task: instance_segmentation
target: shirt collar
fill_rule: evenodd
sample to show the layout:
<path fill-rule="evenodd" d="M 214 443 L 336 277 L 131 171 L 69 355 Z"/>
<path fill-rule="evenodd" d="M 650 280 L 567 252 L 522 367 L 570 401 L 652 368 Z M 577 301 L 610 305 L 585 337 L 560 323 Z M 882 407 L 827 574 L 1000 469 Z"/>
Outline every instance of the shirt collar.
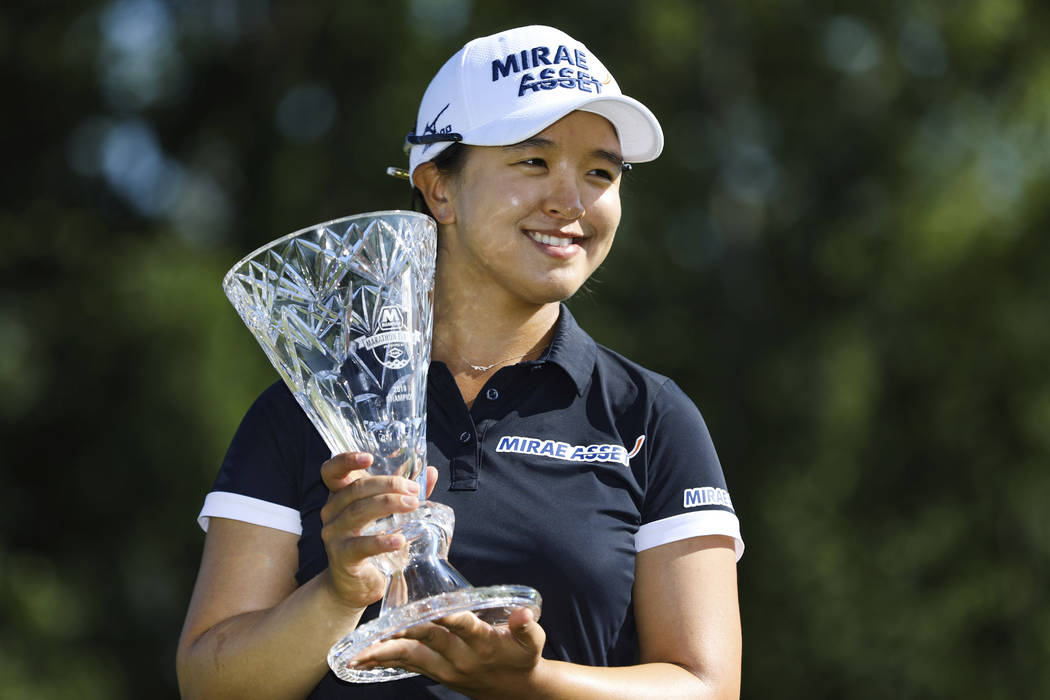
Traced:
<path fill-rule="evenodd" d="M 560 367 L 574 382 L 578 394 L 582 395 L 590 384 L 597 355 L 597 346 L 594 340 L 580 327 L 567 307 L 561 303 L 559 316 L 551 344 L 538 362 L 550 362 Z"/>

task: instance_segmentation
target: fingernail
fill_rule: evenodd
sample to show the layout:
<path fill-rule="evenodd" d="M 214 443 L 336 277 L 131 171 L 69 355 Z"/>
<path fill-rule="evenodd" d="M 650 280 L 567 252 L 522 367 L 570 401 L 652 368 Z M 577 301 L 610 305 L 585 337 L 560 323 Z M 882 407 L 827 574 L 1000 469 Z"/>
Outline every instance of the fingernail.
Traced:
<path fill-rule="evenodd" d="M 411 496 L 402 496 L 401 500 L 404 505 L 414 507 L 418 505 L 418 498 Z"/>
<path fill-rule="evenodd" d="M 360 466 L 366 466 L 370 463 L 371 459 L 370 455 L 366 453 L 358 453 L 355 457 L 355 463 Z"/>
<path fill-rule="evenodd" d="M 403 546 L 405 542 L 405 538 L 400 534 L 396 534 L 385 537 L 385 542 L 386 546 L 392 549 L 399 549 Z"/>
<path fill-rule="evenodd" d="M 405 480 L 404 485 L 404 490 L 417 495 L 420 489 L 419 484 L 414 481 L 409 480 Z"/>

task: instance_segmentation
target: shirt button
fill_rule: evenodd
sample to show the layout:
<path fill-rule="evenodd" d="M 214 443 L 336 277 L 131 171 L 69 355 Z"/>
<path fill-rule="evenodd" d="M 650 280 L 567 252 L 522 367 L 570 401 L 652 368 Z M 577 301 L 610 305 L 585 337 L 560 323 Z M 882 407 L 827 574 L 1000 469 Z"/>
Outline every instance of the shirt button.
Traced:
<path fill-rule="evenodd" d="M 497 389 L 493 388 L 489 388 L 486 392 L 486 398 L 490 400 L 495 400 L 499 398 L 499 393 Z"/>
<path fill-rule="evenodd" d="M 469 442 L 471 438 L 471 434 L 468 432 L 463 432 L 459 437 L 460 443 L 465 443 Z"/>

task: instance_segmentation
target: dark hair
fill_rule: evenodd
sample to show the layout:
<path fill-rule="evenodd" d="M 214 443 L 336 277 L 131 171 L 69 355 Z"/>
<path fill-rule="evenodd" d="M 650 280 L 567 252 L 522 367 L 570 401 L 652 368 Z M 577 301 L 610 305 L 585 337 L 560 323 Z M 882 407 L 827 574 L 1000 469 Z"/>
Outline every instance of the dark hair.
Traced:
<path fill-rule="evenodd" d="M 453 143 L 435 157 L 432 161 L 440 173 L 447 175 L 456 175 L 461 171 L 465 163 L 467 150 L 463 143 Z M 423 213 L 434 218 L 427 205 L 426 201 L 418 187 L 413 187 L 411 205 L 411 210 Z"/>

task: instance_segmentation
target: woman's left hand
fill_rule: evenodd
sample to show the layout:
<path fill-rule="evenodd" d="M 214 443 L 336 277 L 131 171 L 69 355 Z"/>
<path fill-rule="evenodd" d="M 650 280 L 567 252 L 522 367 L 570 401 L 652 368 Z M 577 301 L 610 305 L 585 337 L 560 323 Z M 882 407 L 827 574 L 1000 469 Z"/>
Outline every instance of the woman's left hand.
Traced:
<path fill-rule="evenodd" d="M 363 668 L 378 666 L 395 667 L 425 675 L 456 691 L 478 698 L 493 696 L 504 698 L 514 694 L 508 691 L 525 691 L 534 682 L 546 636 L 528 608 L 520 608 L 513 611 L 506 627 L 494 627 L 468 612 L 455 614 L 411 628 L 398 637 L 374 645 L 356 659 L 356 667 Z"/>

